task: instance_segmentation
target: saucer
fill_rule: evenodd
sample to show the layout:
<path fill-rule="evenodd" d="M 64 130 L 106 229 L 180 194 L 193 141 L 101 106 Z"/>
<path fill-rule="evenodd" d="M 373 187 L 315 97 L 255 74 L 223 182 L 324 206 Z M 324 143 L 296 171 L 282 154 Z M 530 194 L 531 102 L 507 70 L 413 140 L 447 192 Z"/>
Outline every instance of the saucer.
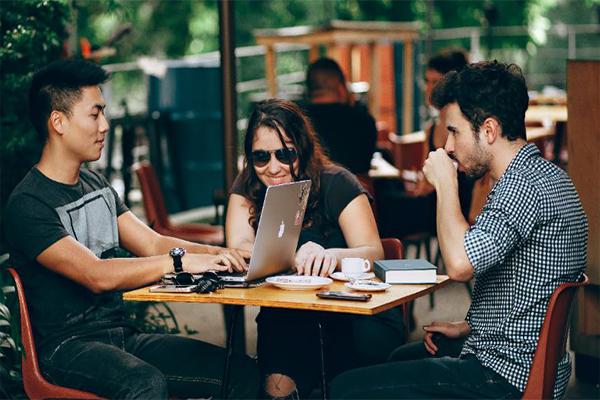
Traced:
<path fill-rule="evenodd" d="M 332 283 L 332 279 L 324 277 L 312 276 L 284 275 L 286 276 L 276 276 L 267 278 L 266 281 L 271 284 L 282 289 L 291 290 L 311 290 L 318 289 L 324 286 L 326 286 Z"/>
<path fill-rule="evenodd" d="M 350 281 L 350 278 L 349 278 L 342 272 L 340 270 L 329 275 L 333 279 L 346 282 Z M 375 277 L 375 274 L 372 272 L 365 272 L 358 278 L 362 280 L 371 279 Z"/>
<path fill-rule="evenodd" d="M 367 280 L 358 280 L 351 283 L 349 282 L 345 284 L 346 287 L 354 290 L 361 291 L 384 291 L 388 289 L 391 285 L 387 283 L 371 281 Z"/>

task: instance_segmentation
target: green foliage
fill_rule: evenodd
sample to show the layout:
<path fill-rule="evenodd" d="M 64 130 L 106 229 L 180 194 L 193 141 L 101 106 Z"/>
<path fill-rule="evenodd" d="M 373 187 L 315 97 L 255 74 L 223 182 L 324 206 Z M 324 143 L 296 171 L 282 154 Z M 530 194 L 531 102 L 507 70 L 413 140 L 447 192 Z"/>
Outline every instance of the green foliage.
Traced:
<path fill-rule="evenodd" d="M 16 295 L 13 282 L 4 268 L 0 268 L 0 398 L 23 398 L 24 396 L 21 379 L 21 355 L 22 349 L 20 336 L 18 306 L 16 300 Z M 0 265 L 1 267 L 7 257 L 8 256 L 4 255 L 0 257 Z"/>
<path fill-rule="evenodd" d="M 0 91 L 2 98 L 0 109 L 0 210 L 3 210 L 8 196 L 14 187 L 37 160 L 39 156 L 40 146 L 35 139 L 35 133 L 28 121 L 27 98 L 28 86 L 32 73 L 42 66 L 60 57 L 63 42 L 67 35 L 65 27 L 68 20 L 69 10 L 66 1 L 52 0 L 16 0 L 14 1 L 3 1 L 0 10 L 0 28 L 2 37 L 0 51 L 0 70 L 1 76 Z"/>
<path fill-rule="evenodd" d="M 183 333 L 181 329 L 174 313 L 167 303 L 157 302 L 125 302 L 126 308 L 135 326 L 143 332 L 148 333 L 163 333 L 178 334 Z M 182 330 L 188 335 L 192 335 L 198 332 L 185 325 Z"/>

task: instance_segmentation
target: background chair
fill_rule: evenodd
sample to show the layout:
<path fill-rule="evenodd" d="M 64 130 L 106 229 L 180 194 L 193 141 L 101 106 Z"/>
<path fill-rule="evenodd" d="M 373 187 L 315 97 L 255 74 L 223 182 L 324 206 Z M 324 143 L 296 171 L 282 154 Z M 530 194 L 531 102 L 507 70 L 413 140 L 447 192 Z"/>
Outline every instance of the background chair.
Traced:
<path fill-rule="evenodd" d="M 404 247 L 402 243 L 399 239 L 395 238 L 382 238 L 381 242 L 384 252 L 384 259 L 400 259 L 404 258 Z M 405 338 L 407 338 L 411 330 L 410 327 L 412 323 L 414 326 L 414 320 L 411 324 L 412 313 L 411 313 L 413 301 L 409 303 L 405 303 L 401 305 L 402 309 L 403 319 L 403 323 L 405 331 Z"/>
<path fill-rule="evenodd" d="M 22 360 L 22 370 L 23 382 L 25 391 L 29 398 L 34 399 L 60 398 L 61 399 L 100 399 L 100 397 L 91 393 L 78 390 L 55 385 L 46 381 L 39 368 L 37 360 L 37 356 L 24 290 L 18 273 L 12 268 L 8 268 L 8 271 L 13 277 L 18 298 L 21 322 L 21 338 L 23 347 Z"/>
<path fill-rule="evenodd" d="M 540 334 L 537 349 L 534 356 L 527 383 L 522 399 L 549 399 L 553 398 L 558 363 L 566 351 L 566 341 L 570 313 L 573 300 L 578 288 L 589 284 L 589 279 L 584 273 L 578 282 L 564 283 L 555 290 L 550 299 Z"/>
<path fill-rule="evenodd" d="M 224 234 L 222 226 L 215 226 L 207 224 L 192 223 L 175 225 L 170 223 L 159 182 L 153 168 L 148 162 L 144 161 L 136 164 L 134 168 L 140 184 L 143 200 L 145 213 L 149 226 L 157 232 L 163 235 L 171 236 L 194 242 L 215 245 L 224 245 Z"/>

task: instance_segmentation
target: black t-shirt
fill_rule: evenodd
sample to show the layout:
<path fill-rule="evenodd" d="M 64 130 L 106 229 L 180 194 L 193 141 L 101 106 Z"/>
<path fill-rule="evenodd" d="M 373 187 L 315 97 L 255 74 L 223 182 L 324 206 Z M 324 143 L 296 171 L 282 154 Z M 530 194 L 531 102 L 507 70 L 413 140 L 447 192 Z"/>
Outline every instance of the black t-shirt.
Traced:
<path fill-rule="evenodd" d="M 307 104 L 303 106 L 314 126 L 321 143 L 332 160 L 348 168 L 354 174 L 367 174 L 370 168 L 370 164 L 377 140 L 377 128 L 373 118 L 363 106 L 359 105 L 351 106 L 339 103 Z"/>
<path fill-rule="evenodd" d="M 51 341 L 72 335 L 87 333 L 103 327 L 127 325 L 120 292 L 95 294 L 83 286 L 46 268 L 36 261 L 36 257 L 50 246 L 67 235 L 71 236 L 100 258 L 111 258 L 119 246 L 117 217 L 128 210 L 109 183 L 97 173 L 81 169 L 79 183 L 68 185 L 51 180 L 34 167 L 30 171 L 14 190 L 9 199 L 6 210 L 5 228 L 10 255 L 10 264 L 18 270 L 23 282 L 36 342 L 38 350 Z"/>
<path fill-rule="evenodd" d="M 318 206 L 315 213 L 319 215 L 317 222 L 309 227 L 305 227 L 301 232 L 298 247 L 309 241 L 312 241 L 319 244 L 325 248 L 346 248 L 347 246 L 343 233 L 339 225 L 338 220 L 341 213 L 350 202 L 359 195 L 367 193 L 354 175 L 347 170 L 341 167 L 333 165 L 326 168 L 321 172 L 320 179 L 321 180 Z M 234 182 L 231 192 L 245 197 L 239 175 Z"/>

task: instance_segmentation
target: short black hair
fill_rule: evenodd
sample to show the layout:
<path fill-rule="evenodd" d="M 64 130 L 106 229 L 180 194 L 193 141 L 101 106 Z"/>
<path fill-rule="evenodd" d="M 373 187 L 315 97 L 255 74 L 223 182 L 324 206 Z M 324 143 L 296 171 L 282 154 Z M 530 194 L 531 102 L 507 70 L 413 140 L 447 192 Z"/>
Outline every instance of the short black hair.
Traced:
<path fill-rule="evenodd" d="M 526 139 L 525 122 L 525 113 L 528 107 L 529 98 L 525 80 L 520 68 L 514 64 L 504 64 L 495 60 L 471 64 L 468 65 L 459 72 L 450 72 L 443 77 L 432 90 L 431 101 L 436 108 L 441 109 L 447 105 L 456 102 L 460 108 L 462 113 L 470 122 L 473 132 L 477 132 L 487 117 L 494 117 L 502 127 L 502 135 L 510 140 Z"/>
<path fill-rule="evenodd" d="M 337 62 L 330 58 L 322 57 L 310 65 L 307 71 L 306 84 L 309 96 L 318 91 L 334 90 L 338 82 L 345 86 L 346 82 L 343 72 Z"/>
<path fill-rule="evenodd" d="M 443 75 L 451 71 L 459 71 L 468 64 L 467 56 L 464 50 L 458 49 L 445 49 L 431 58 L 428 62 L 426 68 L 435 70 Z"/>
<path fill-rule="evenodd" d="M 46 140 L 48 135 L 47 122 L 53 110 L 60 111 L 70 115 L 73 106 L 81 97 L 83 87 L 96 86 L 106 82 L 110 77 L 109 73 L 100 66 L 84 60 L 60 60 L 51 63 L 36 72 L 32 79 L 29 94 L 29 109 L 30 119 L 38 134 L 38 138 L 43 144 Z"/>

